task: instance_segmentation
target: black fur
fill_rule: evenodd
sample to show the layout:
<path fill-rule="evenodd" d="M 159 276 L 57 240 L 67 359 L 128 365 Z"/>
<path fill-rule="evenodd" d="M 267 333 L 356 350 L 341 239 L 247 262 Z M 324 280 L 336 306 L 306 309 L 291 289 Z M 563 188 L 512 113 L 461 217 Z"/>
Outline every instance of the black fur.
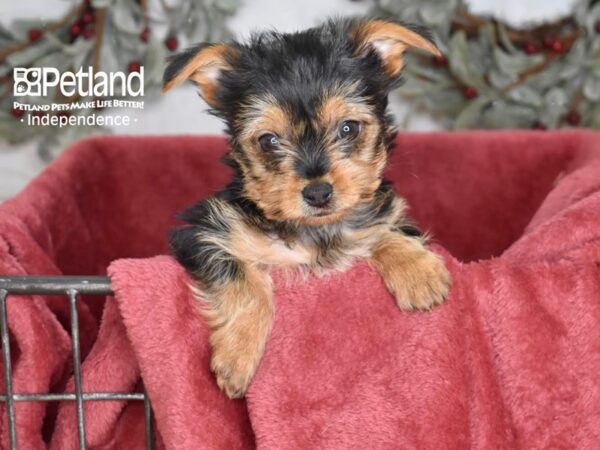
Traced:
<path fill-rule="evenodd" d="M 289 109 L 297 119 L 307 119 L 311 117 L 322 93 L 337 82 L 358 81 L 357 94 L 370 98 L 379 113 L 383 118 L 387 104 L 387 95 L 399 82 L 399 78 L 390 78 L 382 71 L 380 59 L 374 51 L 360 58 L 355 57 L 356 44 L 347 37 L 357 22 L 356 18 L 343 20 L 331 20 L 322 26 L 291 34 L 284 34 L 273 32 L 266 32 L 254 35 L 248 44 L 234 43 L 240 56 L 235 63 L 235 70 L 224 73 L 221 82 L 222 88 L 218 95 L 220 109 L 211 111 L 232 124 L 244 98 L 268 92 Z M 234 134 L 238 130 L 230 129 L 229 133 Z"/>
<path fill-rule="evenodd" d="M 218 206 L 214 202 L 206 200 L 197 204 L 182 213 L 179 217 L 193 225 L 174 228 L 170 234 L 170 247 L 172 252 L 187 271 L 207 285 L 216 286 L 228 281 L 239 279 L 243 273 L 241 263 L 227 253 L 212 240 L 204 241 L 197 237 L 202 236 L 212 236 L 225 240 L 230 229 L 230 223 L 224 219 Z"/>
<path fill-rule="evenodd" d="M 237 140 L 240 131 L 237 120 L 245 100 L 269 93 L 292 114 L 295 121 L 309 123 L 322 96 L 331 86 L 355 83 L 354 95 L 366 100 L 383 127 L 378 140 L 390 148 L 394 135 L 392 128 L 393 117 L 387 112 L 388 93 L 400 84 L 400 77 L 390 77 L 382 68 L 382 62 L 374 50 L 357 57 L 357 43 L 350 39 L 351 31 L 357 24 L 359 19 L 329 20 L 322 26 L 291 34 L 265 32 L 253 35 L 248 43 L 231 43 L 238 58 L 231 62 L 232 68 L 220 74 L 216 105 L 210 112 L 225 121 L 231 140 L 231 151 L 238 158 L 245 158 Z M 214 201 L 209 199 L 189 209 L 181 217 L 191 225 L 175 229 L 170 236 L 171 247 L 178 260 L 199 280 L 208 285 L 244 275 L 240 262 L 223 255 L 210 259 L 215 252 L 223 252 L 215 243 L 198 241 L 197 234 L 208 233 L 226 236 L 230 224 L 220 220 Z M 245 196 L 243 176 L 237 162 L 228 156 L 226 163 L 235 169 L 234 179 L 216 198 L 240 212 L 241 219 L 264 232 L 274 233 L 284 240 L 300 235 L 314 242 L 324 254 L 334 249 L 340 237 L 340 230 L 335 227 L 313 227 L 268 220 L 258 206 Z M 329 170 L 330 162 L 326 152 L 322 151 L 320 137 L 316 130 L 309 128 L 296 156 L 294 169 L 301 177 L 309 179 L 322 176 Z M 390 212 L 394 195 L 391 186 L 383 182 L 376 194 L 375 199 L 369 207 L 349 219 L 347 224 L 357 228 L 383 219 Z M 185 51 L 172 59 L 164 74 L 165 83 L 177 75 L 191 58 L 207 44 L 202 44 Z M 409 235 L 418 235 L 416 228 L 399 224 L 397 229 Z M 272 159 L 267 166 L 272 170 L 279 170 L 276 156 L 265 156 Z M 422 28 L 412 26 L 411 29 L 425 36 L 429 36 Z"/>
<path fill-rule="evenodd" d="M 163 75 L 163 84 L 167 83 L 177 75 L 198 52 L 207 47 L 211 45 L 207 43 L 202 43 L 189 48 L 182 52 L 172 56 L 168 60 L 169 63 Z"/>

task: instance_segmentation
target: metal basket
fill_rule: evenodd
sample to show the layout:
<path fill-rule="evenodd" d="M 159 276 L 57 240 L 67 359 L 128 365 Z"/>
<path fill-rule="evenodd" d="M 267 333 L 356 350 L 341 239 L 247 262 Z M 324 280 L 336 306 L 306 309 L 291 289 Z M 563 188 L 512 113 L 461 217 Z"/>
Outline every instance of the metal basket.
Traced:
<path fill-rule="evenodd" d="M 80 449 L 86 449 L 86 434 L 83 401 L 126 401 L 135 400 L 144 402 L 145 415 L 146 444 L 148 449 L 154 449 L 154 442 L 152 424 L 152 411 L 148 395 L 144 392 L 82 392 L 79 324 L 77 306 L 78 297 L 83 295 L 92 296 L 104 296 L 113 294 L 110 279 L 106 277 L 92 276 L 88 277 L 78 276 L 19 276 L 17 277 L 0 277 L 0 328 L 6 393 L 0 395 L 0 401 L 5 402 L 8 418 L 10 450 L 18 449 L 15 416 L 15 402 L 76 401 L 77 437 Z M 14 393 L 13 389 L 10 346 L 6 302 L 9 295 L 64 295 L 68 297 L 70 304 L 73 368 L 75 391 L 55 394 L 31 393 Z"/>

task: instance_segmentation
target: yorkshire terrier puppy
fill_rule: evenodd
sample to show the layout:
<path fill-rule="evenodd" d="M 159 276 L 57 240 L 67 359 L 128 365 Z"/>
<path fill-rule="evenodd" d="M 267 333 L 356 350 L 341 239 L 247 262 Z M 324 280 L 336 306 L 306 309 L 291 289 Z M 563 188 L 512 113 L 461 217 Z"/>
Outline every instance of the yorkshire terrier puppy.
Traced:
<path fill-rule="evenodd" d="M 347 19 L 329 21 L 322 26 L 291 34 L 268 32 L 255 35 L 246 43 L 201 44 L 173 57 L 165 71 L 163 91 L 167 91 L 188 79 L 196 83 L 211 112 L 224 120 L 231 141 L 227 160 L 235 172 L 233 180 L 222 192 L 191 207 L 182 216 L 190 224 L 173 230 L 170 243 L 175 256 L 198 283 L 211 330 L 212 368 L 221 389 L 231 398 L 244 396 L 263 354 L 274 314 L 270 268 L 302 267 L 318 272 L 348 268 L 356 258 L 366 258 L 382 277 L 401 310 L 427 310 L 443 302 L 449 290 L 450 276 L 441 258 L 427 249 L 425 241 L 405 217 L 406 203 L 394 194 L 391 185 L 382 179 L 393 134 L 392 119 L 387 110 L 389 92 L 398 85 L 404 63 L 403 54 L 412 47 L 439 56 L 439 49 L 421 29 L 383 20 Z"/>

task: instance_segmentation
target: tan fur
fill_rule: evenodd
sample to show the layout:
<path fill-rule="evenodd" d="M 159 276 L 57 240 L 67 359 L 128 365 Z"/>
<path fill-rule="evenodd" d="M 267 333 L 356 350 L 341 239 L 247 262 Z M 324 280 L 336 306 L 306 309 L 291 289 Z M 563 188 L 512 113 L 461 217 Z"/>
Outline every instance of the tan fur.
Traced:
<path fill-rule="evenodd" d="M 379 272 L 391 293 L 395 296 L 398 306 L 404 310 L 427 310 L 443 302 L 449 291 L 451 280 L 443 261 L 440 257 L 426 249 L 418 239 L 408 237 L 395 233 L 390 232 L 381 236 L 374 248 L 370 261 L 374 268 Z"/>
<path fill-rule="evenodd" d="M 232 255 L 234 254 L 241 260 L 257 266 L 296 267 L 300 265 L 310 265 L 314 260 L 313 251 L 300 243 L 286 243 L 275 236 L 270 236 L 248 226 L 243 224 L 235 224 L 230 238 Z"/>
<path fill-rule="evenodd" d="M 243 108 L 236 122 L 242 131 L 238 140 L 246 158 L 234 153 L 233 157 L 239 164 L 245 179 L 244 188 L 249 198 L 256 202 L 269 219 L 293 221 L 304 224 L 319 225 L 334 223 L 344 217 L 357 203 L 370 201 L 378 185 L 387 160 L 385 148 L 376 144 L 380 126 L 368 107 L 350 95 L 350 86 L 333 88 L 331 95 L 325 97 L 318 108 L 314 123 L 329 130 L 329 140 L 325 142 L 332 165 L 330 173 L 323 177 L 321 181 L 330 182 L 334 187 L 334 199 L 332 211 L 326 216 L 308 216 L 301 194 L 302 189 L 311 181 L 299 177 L 293 169 L 294 143 L 303 131 L 304 124 L 292 122 L 290 114 L 270 97 L 251 99 Z M 344 155 L 336 139 L 337 128 L 344 119 L 360 121 L 362 129 L 356 143 L 356 149 L 349 158 Z M 283 156 L 280 170 L 276 173 L 270 170 L 257 143 L 259 136 L 265 133 L 274 133 L 280 138 L 280 148 L 276 151 Z"/>
<path fill-rule="evenodd" d="M 358 97 L 356 84 L 333 85 L 322 97 L 313 117 L 294 121 L 294 115 L 269 94 L 245 99 L 233 121 L 234 129 L 231 155 L 242 171 L 244 195 L 256 204 L 270 222 L 265 224 L 255 217 L 245 217 L 241 209 L 217 198 L 207 200 L 209 213 L 203 218 L 215 231 L 196 234 L 199 246 L 211 249 L 197 256 L 202 258 L 202 272 L 212 284 L 195 290 L 197 296 L 203 299 L 203 313 L 211 328 L 212 368 L 221 389 L 232 399 L 243 396 L 260 363 L 273 318 L 272 282 L 269 273 L 272 268 L 308 269 L 319 275 L 330 270 L 345 270 L 358 258 L 367 258 L 379 272 L 402 309 L 427 309 L 442 302 L 448 291 L 451 279 L 440 258 L 426 249 L 422 240 L 404 235 L 398 229 L 405 221 L 405 203 L 384 187 L 379 190 L 387 158 L 387 149 L 382 136 L 382 125 L 367 101 Z M 408 47 L 418 47 L 432 53 L 438 52 L 433 44 L 406 28 L 383 21 L 362 22 L 352 34 L 360 42 L 359 53 L 374 49 L 379 52 L 388 73 L 397 74 L 403 66 L 402 55 Z M 206 101 L 215 108 L 217 100 L 217 79 L 220 72 L 229 69 L 229 62 L 236 56 L 233 48 L 225 44 L 217 44 L 199 51 L 177 76 L 164 85 L 165 92 L 189 77 L 198 84 Z M 319 132 L 318 150 L 327 152 L 328 170 L 323 176 L 306 179 L 296 172 L 295 163 L 304 133 L 309 126 Z M 319 210 L 310 207 L 302 197 L 302 191 L 307 185 L 319 181 L 333 185 L 333 196 L 328 205 Z M 357 137 L 340 139 L 339 128 L 346 119 L 358 122 L 361 128 Z M 258 139 L 265 133 L 275 134 L 280 142 L 276 148 L 263 150 Z M 293 230 L 281 229 L 274 226 L 283 222 Z M 322 234 L 322 227 L 331 234 Z"/>
<path fill-rule="evenodd" d="M 166 92 L 184 82 L 185 80 L 190 79 L 196 83 L 200 89 L 202 96 L 208 104 L 214 107 L 218 106 L 217 104 L 216 93 L 218 86 L 218 76 L 221 71 L 229 69 L 228 58 L 235 58 L 235 50 L 230 46 L 226 44 L 214 44 L 199 51 L 177 75 L 166 83 L 162 88 L 162 92 Z"/>
<path fill-rule="evenodd" d="M 371 112 L 364 103 L 360 102 L 360 99 L 353 99 L 352 94 L 345 95 L 335 94 L 324 98 L 321 103 L 317 111 L 317 117 L 313 122 L 318 126 L 326 125 L 330 128 L 334 128 L 343 120 L 355 120 L 372 124 L 373 122 L 373 117 Z"/>
<path fill-rule="evenodd" d="M 255 144 L 256 140 L 264 133 L 272 133 L 284 137 L 289 135 L 292 125 L 291 115 L 270 96 L 265 96 L 264 98 L 254 97 L 248 100 L 242 108 L 242 111 L 237 119 L 236 123 L 241 126 L 242 131 L 238 139 L 242 142 Z"/>
<path fill-rule="evenodd" d="M 265 348 L 267 338 L 272 324 L 273 308 L 271 279 L 267 273 L 254 267 L 247 266 L 243 280 L 230 282 L 213 290 L 208 294 L 204 293 L 200 297 L 212 299 L 210 308 L 203 309 L 203 313 L 212 329 L 210 340 L 212 351 L 211 368 L 215 375 L 219 387 L 231 398 L 238 398 L 244 395 L 250 382 L 256 371 Z"/>
<path fill-rule="evenodd" d="M 271 326 L 273 315 L 272 285 L 269 270 L 273 268 L 308 268 L 320 275 L 328 269 L 341 270 L 348 268 L 357 258 L 367 258 L 381 275 L 391 293 L 395 296 L 398 306 L 404 310 L 427 309 L 443 302 L 450 286 L 450 277 L 441 258 L 426 249 L 422 240 L 392 231 L 396 224 L 403 222 L 406 206 L 402 199 L 393 198 L 391 212 L 371 226 L 355 228 L 345 224 L 344 218 L 339 218 L 341 237 L 335 257 L 329 262 L 323 261 L 320 247 L 314 242 L 303 240 L 301 236 L 291 241 L 285 241 L 276 235 L 265 233 L 244 222 L 237 212 L 225 203 L 218 203 L 219 220 L 226 220 L 232 228 L 226 237 L 199 235 L 198 239 L 207 240 L 221 247 L 225 252 L 243 263 L 243 277 L 203 291 L 196 290 L 197 297 L 205 299 L 203 313 L 212 329 L 210 340 L 213 352 L 211 365 L 220 388 L 232 399 L 243 396 L 260 362 Z M 385 198 L 376 198 L 383 203 Z"/>
<path fill-rule="evenodd" d="M 366 53 L 370 49 L 374 49 L 379 55 L 384 63 L 386 71 L 392 76 L 398 75 L 404 66 L 404 61 L 402 57 L 405 51 L 412 47 L 417 48 L 437 56 L 442 54 L 435 45 L 421 35 L 410 30 L 400 25 L 382 20 L 373 20 L 371 21 L 362 22 L 352 31 L 352 38 L 359 43 L 357 54 Z"/>

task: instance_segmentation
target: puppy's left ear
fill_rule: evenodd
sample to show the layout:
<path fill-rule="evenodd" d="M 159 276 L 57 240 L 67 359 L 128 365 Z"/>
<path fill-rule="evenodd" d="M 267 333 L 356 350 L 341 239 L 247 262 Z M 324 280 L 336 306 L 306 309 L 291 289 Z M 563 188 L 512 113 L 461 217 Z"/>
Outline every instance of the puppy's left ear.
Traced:
<path fill-rule="evenodd" d="M 404 65 L 403 55 L 409 48 L 416 48 L 437 56 L 442 56 L 440 51 L 425 30 L 418 31 L 396 23 L 384 20 L 365 20 L 357 23 L 351 30 L 351 36 L 356 48 L 355 52 L 357 56 L 363 56 L 374 50 L 388 75 L 394 77 L 399 75 Z"/>
<path fill-rule="evenodd" d="M 197 85 L 204 100 L 213 108 L 219 108 L 218 96 L 221 85 L 220 81 L 224 72 L 233 69 L 233 63 L 237 56 L 237 50 L 230 44 L 220 43 L 216 44 L 201 44 L 176 55 L 171 58 L 163 76 L 162 92 L 166 92 L 188 79 L 192 81 Z"/>

